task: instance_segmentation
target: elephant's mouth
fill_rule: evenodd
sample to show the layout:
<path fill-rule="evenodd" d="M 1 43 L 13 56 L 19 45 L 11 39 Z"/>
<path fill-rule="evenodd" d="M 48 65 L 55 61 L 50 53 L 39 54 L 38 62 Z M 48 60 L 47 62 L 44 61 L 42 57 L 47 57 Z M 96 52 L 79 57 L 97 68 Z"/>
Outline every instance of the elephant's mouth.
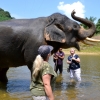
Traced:
<path fill-rule="evenodd" d="M 87 45 L 91 45 L 95 42 L 100 42 L 100 40 L 89 38 L 87 36 L 87 38 L 81 41 L 78 41 L 78 39 L 75 43 L 75 41 L 66 43 L 65 46 L 62 46 L 66 48 L 66 44 L 68 48 L 73 47 L 75 47 L 79 52 L 80 50 L 79 42 L 81 42 Z"/>
<path fill-rule="evenodd" d="M 80 47 L 78 43 L 79 42 L 70 42 L 66 44 L 67 46 L 67 48 L 74 47 L 78 50 L 80 51 Z"/>

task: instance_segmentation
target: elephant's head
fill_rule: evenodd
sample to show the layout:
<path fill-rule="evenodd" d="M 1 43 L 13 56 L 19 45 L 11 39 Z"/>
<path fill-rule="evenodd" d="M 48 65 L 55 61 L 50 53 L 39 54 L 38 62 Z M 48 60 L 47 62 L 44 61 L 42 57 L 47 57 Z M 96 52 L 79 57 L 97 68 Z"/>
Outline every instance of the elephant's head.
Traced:
<path fill-rule="evenodd" d="M 73 14 L 75 14 L 75 11 L 72 11 L 71 15 L 73 19 L 74 19 L 88 26 L 90 28 L 88 29 L 87 30 L 81 27 L 80 24 L 76 23 L 78 22 L 73 21 L 66 16 L 59 13 L 52 14 L 52 15 L 47 18 L 48 24 L 46 25 L 44 35 L 47 42 L 52 45 L 56 47 L 54 48 L 58 48 L 60 47 L 65 48 L 74 47 L 78 49 L 79 51 L 80 49 L 80 48 L 78 44 L 79 41 L 83 41 L 88 38 L 92 37 L 94 35 L 96 28 L 95 30 L 95 25 L 91 22 L 85 19 L 77 17 Z M 55 44 L 54 42 L 56 42 L 56 46 Z"/>

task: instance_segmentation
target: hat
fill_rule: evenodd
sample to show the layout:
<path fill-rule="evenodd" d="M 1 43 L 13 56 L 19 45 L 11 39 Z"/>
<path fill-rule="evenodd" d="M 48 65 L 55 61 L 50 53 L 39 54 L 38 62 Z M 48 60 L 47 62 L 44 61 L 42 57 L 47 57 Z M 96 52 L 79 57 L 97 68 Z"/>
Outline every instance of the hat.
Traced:
<path fill-rule="evenodd" d="M 53 47 L 49 45 L 43 45 L 39 47 L 38 52 L 42 57 L 47 56 L 53 49 Z"/>

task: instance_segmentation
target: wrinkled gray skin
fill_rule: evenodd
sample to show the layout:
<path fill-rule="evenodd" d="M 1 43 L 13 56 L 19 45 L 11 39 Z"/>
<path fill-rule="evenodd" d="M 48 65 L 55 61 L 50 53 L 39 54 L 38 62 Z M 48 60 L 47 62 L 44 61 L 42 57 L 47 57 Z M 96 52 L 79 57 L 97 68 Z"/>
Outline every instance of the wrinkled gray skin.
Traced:
<path fill-rule="evenodd" d="M 79 46 L 77 42 L 78 42 L 85 39 L 87 37 L 91 37 L 93 36 L 95 31 L 95 27 L 94 24 L 89 21 L 86 20 L 75 16 L 75 14 L 74 10 L 71 14 L 74 19 L 90 27 L 89 28 L 88 30 L 85 30 L 82 28 L 80 26 L 77 22 L 73 21 L 66 16 L 59 13 L 55 13 L 50 16 L 46 17 L 42 17 L 34 19 L 14 19 L 7 21 L 0 22 L 0 81 L 3 82 L 7 82 L 8 79 L 7 78 L 6 73 L 10 66 L 11 67 L 16 67 L 24 65 L 27 65 L 30 70 L 31 70 L 33 62 L 35 58 L 38 53 L 37 51 L 39 46 L 44 44 L 51 45 L 54 47 L 53 53 L 57 51 L 59 47 L 65 48 L 74 47 L 78 49 L 79 51 Z"/>

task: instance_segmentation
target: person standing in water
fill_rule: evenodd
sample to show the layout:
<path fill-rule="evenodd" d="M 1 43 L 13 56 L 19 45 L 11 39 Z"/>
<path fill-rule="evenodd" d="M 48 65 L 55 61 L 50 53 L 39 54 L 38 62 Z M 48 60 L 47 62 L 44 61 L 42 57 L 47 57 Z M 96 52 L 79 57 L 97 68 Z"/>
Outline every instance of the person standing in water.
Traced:
<path fill-rule="evenodd" d="M 70 50 L 70 55 L 69 55 L 67 60 L 67 64 L 69 64 L 69 68 L 70 76 L 71 80 L 73 80 L 73 78 L 77 78 L 75 79 L 79 82 L 81 82 L 81 72 L 80 63 L 80 59 L 78 55 L 76 53 L 75 55 L 75 50 L 76 49 L 72 48 Z"/>
<path fill-rule="evenodd" d="M 35 60 L 33 64 L 33 69 L 31 82 L 30 87 L 30 92 L 31 90 L 33 100 L 54 100 L 53 90 L 53 86 L 56 79 L 57 75 L 53 68 L 48 62 L 50 55 L 51 57 L 51 52 L 53 49 L 53 47 L 51 46 L 45 45 L 43 45 L 39 47 L 38 51 L 38 55 L 37 55 Z"/>
<path fill-rule="evenodd" d="M 62 74 L 63 70 L 63 62 L 65 55 L 63 51 L 62 52 L 62 48 L 58 48 L 60 49 L 54 54 L 53 58 L 55 61 L 55 68 L 56 74 L 59 69 L 60 74 Z"/>

